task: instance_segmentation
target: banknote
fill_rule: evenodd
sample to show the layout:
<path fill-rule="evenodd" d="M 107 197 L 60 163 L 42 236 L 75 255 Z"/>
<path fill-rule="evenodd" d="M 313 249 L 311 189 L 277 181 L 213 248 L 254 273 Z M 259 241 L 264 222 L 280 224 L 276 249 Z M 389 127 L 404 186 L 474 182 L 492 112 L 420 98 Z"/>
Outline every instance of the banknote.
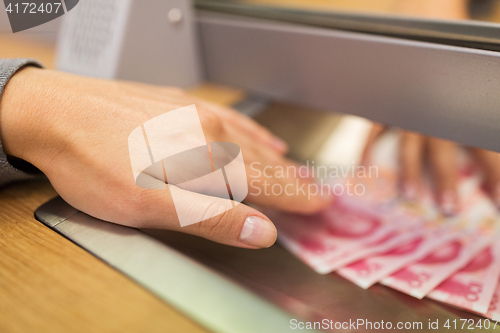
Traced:
<path fill-rule="evenodd" d="M 417 231 L 411 241 L 405 242 L 401 245 L 379 255 L 372 256 L 349 265 L 338 270 L 337 273 L 347 279 L 364 289 L 368 288 L 382 279 L 398 271 L 408 265 L 422 259 L 432 251 L 438 248 L 442 243 L 450 240 L 457 236 L 448 228 L 442 226 L 435 229 Z"/>
<path fill-rule="evenodd" d="M 496 321 L 500 321 L 500 281 L 498 281 L 497 285 L 488 309 L 486 314 L 484 314 L 485 317 Z"/>
<path fill-rule="evenodd" d="M 416 225 L 411 225 L 404 228 L 400 227 L 388 233 L 383 237 L 372 242 L 368 242 L 364 243 L 360 246 L 340 252 L 338 256 L 333 256 L 328 258 L 322 262 L 321 270 L 324 272 L 333 272 L 352 263 L 357 262 L 363 258 L 385 252 L 412 241 L 418 237 L 415 233 L 420 227 Z"/>
<path fill-rule="evenodd" d="M 434 299 L 443 302 L 468 310 L 484 314 L 487 312 L 495 290 L 500 274 L 500 242 L 495 242 L 476 257 L 466 266 L 446 280 L 426 296 Z"/>
<path fill-rule="evenodd" d="M 459 229 L 458 233 L 459 237 L 445 242 L 429 255 L 415 263 L 410 265 L 379 281 L 385 285 L 421 299 L 452 275 L 465 266 L 491 243 L 499 229 L 499 225 L 497 208 L 478 185 L 470 190 L 461 212 L 456 218 L 455 226 Z M 469 182 L 465 183 L 468 187 Z"/>
<path fill-rule="evenodd" d="M 407 236 L 402 231 L 402 226 L 411 225 L 418 221 L 400 214 L 391 215 L 387 213 L 387 207 L 378 211 L 372 207 L 365 205 L 359 205 L 342 198 L 338 197 L 329 209 L 314 215 L 298 215 L 279 212 L 266 212 L 276 225 L 279 230 L 279 240 L 284 246 L 319 273 L 326 274 L 342 266 L 360 259 L 370 254 L 388 250 L 392 247 L 399 245 Z"/>
<path fill-rule="evenodd" d="M 482 250 L 482 242 L 476 241 L 477 235 L 471 235 L 447 242 L 446 244 L 438 248 L 435 252 L 416 263 L 402 269 L 380 281 L 382 284 L 420 299 L 424 297 L 448 277 L 465 265 L 476 255 Z"/>
<path fill-rule="evenodd" d="M 477 171 L 472 165 L 463 164 L 460 180 L 459 191 L 462 202 L 461 211 L 462 220 L 455 218 L 444 218 L 433 202 L 432 192 L 428 188 L 426 193 L 422 193 L 422 198 L 417 204 L 413 204 L 413 215 L 420 214 L 425 222 L 422 229 L 415 231 L 416 238 L 400 246 L 379 255 L 371 256 L 340 269 L 337 273 L 365 289 L 384 278 L 402 269 L 409 264 L 419 261 L 444 244 L 453 240 L 459 242 L 464 232 L 463 228 L 471 227 L 471 221 L 495 215 L 496 211 L 480 188 L 476 175 Z M 399 203 L 397 208 L 408 213 L 410 209 Z"/>

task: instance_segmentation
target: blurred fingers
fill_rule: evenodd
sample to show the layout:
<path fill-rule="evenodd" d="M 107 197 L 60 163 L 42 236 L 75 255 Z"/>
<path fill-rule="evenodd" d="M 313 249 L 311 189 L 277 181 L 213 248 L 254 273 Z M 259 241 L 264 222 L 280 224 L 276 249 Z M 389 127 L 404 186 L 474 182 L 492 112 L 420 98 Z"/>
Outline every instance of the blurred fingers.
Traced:
<path fill-rule="evenodd" d="M 473 154 L 476 158 L 483 168 L 484 172 L 484 183 L 487 190 L 491 196 L 497 206 L 500 208 L 500 154 L 498 153 L 476 148 L 472 149 Z"/>
<path fill-rule="evenodd" d="M 447 215 L 453 215 L 457 213 L 458 207 L 457 184 L 458 178 L 457 161 L 458 145 L 450 141 L 434 138 L 428 138 L 429 163 L 430 163 L 434 181 L 438 204 L 439 204 L 443 213 Z"/>
<path fill-rule="evenodd" d="M 371 130 L 368 136 L 362 155 L 361 161 L 361 165 L 366 165 L 369 163 L 370 159 L 371 150 L 374 144 L 379 137 L 385 132 L 386 128 L 386 126 L 374 122 Z"/>
<path fill-rule="evenodd" d="M 425 139 L 422 135 L 411 132 L 404 132 L 401 137 L 400 148 L 401 168 L 401 172 L 400 176 L 402 193 L 405 198 L 409 200 L 415 200 L 418 196 L 420 189 L 420 185 L 422 181 L 422 171 L 423 151 Z"/>

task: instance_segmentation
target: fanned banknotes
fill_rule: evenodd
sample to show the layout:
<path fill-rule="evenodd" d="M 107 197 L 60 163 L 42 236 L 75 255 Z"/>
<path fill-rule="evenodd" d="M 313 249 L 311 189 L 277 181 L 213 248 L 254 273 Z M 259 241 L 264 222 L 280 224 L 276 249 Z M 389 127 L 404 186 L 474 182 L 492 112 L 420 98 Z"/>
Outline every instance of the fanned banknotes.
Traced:
<path fill-rule="evenodd" d="M 493 298 L 498 280 L 500 276 L 500 242 L 496 242 L 485 249 L 468 264 L 455 274 L 451 276 L 430 293 L 428 295 L 430 298 L 462 308 L 483 314 L 487 313 L 490 304 Z"/>
<path fill-rule="evenodd" d="M 500 287 L 497 287 L 500 276 L 500 243 L 495 243 L 499 230 L 500 222 L 497 208 L 482 188 L 479 169 L 463 150 L 459 162 L 459 215 L 452 217 L 443 216 L 435 203 L 432 187 L 429 179 L 424 180 L 418 199 L 410 202 L 401 199 L 398 194 L 397 173 L 397 135 L 391 133 L 388 139 L 382 140 L 372 154 L 372 165 L 378 165 L 377 177 L 360 179 L 355 177 L 329 180 L 332 184 L 361 184 L 365 190 L 362 195 L 344 193 L 337 195 L 331 207 L 321 213 L 305 216 L 272 211 L 265 211 L 275 223 L 279 232 L 278 238 L 281 244 L 313 269 L 322 274 L 335 272 L 365 289 L 378 282 L 420 299 L 426 296 L 448 304 L 481 314 L 492 319 L 500 319 Z"/>

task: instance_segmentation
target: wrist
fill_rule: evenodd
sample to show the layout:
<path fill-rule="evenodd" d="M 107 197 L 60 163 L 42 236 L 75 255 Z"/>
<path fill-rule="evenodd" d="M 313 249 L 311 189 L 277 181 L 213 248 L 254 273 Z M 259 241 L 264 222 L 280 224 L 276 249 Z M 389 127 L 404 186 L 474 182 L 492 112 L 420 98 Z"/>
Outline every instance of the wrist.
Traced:
<path fill-rule="evenodd" d="M 36 101 L 39 94 L 37 91 L 39 74 L 44 70 L 31 66 L 26 66 L 15 73 L 6 85 L 0 100 L 0 138 L 4 152 L 8 155 L 28 160 L 29 154 L 29 142 L 35 132 L 34 125 L 36 122 Z"/>

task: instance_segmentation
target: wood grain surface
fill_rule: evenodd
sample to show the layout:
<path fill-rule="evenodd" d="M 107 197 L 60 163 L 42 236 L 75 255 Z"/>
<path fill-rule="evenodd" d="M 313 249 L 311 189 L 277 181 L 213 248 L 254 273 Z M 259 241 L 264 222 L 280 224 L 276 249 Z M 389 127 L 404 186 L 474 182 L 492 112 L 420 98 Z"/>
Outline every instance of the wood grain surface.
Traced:
<path fill-rule="evenodd" d="M 48 181 L 29 181 L 8 186 L 0 191 L 0 332 L 206 332 L 206 331 L 153 295 L 81 248 L 34 219 L 33 212 L 38 206 L 56 195 Z"/>

